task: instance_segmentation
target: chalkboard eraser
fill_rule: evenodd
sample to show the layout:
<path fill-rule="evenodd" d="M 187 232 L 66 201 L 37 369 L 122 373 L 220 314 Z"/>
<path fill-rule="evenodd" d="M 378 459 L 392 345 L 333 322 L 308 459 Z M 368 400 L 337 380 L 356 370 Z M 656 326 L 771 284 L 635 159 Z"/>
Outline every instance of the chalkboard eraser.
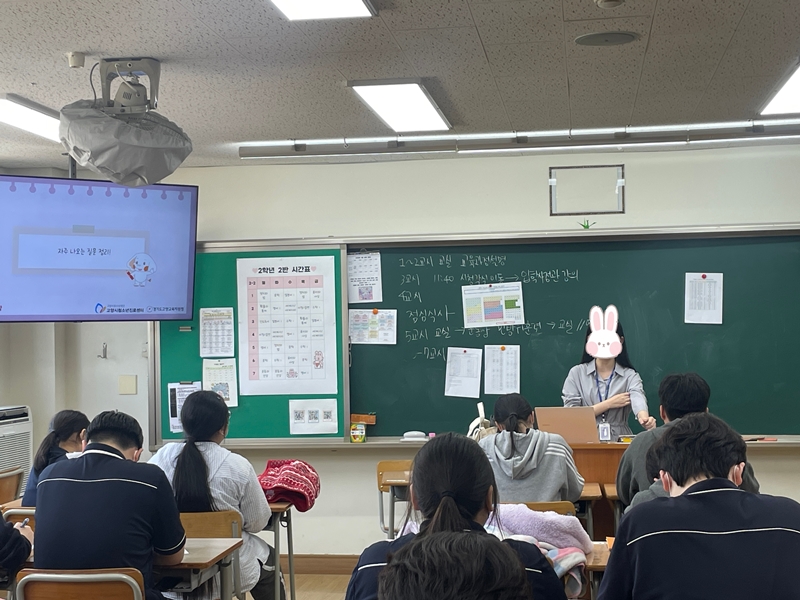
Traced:
<path fill-rule="evenodd" d="M 190 332 L 192 331 L 192 327 L 190 326 L 180 326 L 179 328 L 179 332 Z"/>
<path fill-rule="evenodd" d="M 403 434 L 401 441 L 424 441 L 429 438 L 424 432 L 420 431 L 408 431 Z"/>

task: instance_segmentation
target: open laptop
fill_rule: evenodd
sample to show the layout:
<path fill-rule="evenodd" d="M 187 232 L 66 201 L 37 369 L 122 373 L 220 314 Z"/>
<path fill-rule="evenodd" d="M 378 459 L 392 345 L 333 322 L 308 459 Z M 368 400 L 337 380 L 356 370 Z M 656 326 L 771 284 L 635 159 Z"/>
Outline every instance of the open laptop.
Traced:
<path fill-rule="evenodd" d="M 568 444 L 599 443 L 599 438 L 593 407 L 539 407 L 534 410 L 536 420 L 534 426 L 540 430 L 561 435 Z"/>

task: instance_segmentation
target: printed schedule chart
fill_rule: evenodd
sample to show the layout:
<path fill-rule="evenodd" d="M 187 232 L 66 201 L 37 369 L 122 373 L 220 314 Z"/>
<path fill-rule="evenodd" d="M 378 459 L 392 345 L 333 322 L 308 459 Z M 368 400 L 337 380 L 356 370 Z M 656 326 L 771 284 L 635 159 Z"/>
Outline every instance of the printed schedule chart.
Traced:
<path fill-rule="evenodd" d="M 239 304 L 239 366 L 241 395 L 337 393 L 336 306 L 333 258 L 317 257 L 242 259 L 237 260 L 237 277 Z"/>
<path fill-rule="evenodd" d="M 248 295 L 248 368 L 250 380 L 313 379 L 325 379 L 325 366 L 324 288 L 322 276 L 300 276 L 249 277 L 247 281 Z"/>

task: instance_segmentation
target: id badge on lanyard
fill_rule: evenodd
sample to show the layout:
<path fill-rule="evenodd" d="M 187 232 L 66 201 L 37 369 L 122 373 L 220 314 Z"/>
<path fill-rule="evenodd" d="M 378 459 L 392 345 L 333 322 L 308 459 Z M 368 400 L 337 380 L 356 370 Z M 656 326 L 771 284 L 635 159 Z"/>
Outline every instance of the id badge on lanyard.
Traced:
<path fill-rule="evenodd" d="M 602 413 L 602 421 L 598 426 L 599 441 L 604 442 L 611 442 L 611 428 L 610 424 L 606 422 L 606 414 Z M 596 372 L 595 376 L 599 401 L 607 400 L 609 395 L 611 382 L 614 375 L 613 370 L 606 385 L 606 391 L 605 398 L 602 397 L 600 389 L 600 381 Z"/>

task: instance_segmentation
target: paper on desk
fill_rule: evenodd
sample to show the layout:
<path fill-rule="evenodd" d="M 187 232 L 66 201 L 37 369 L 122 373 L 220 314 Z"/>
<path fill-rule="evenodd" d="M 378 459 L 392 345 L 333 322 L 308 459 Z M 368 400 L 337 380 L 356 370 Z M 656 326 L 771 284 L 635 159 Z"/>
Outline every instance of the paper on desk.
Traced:
<path fill-rule="evenodd" d="M 482 349 L 448 347 L 444 396 L 478 398 L 480 394 L 481 362 Z"/>
<path fill-rule="evenodd" d="M 520 345 L 487 345 L 484 347 L 485 353 L 484 393 L 489 394 L 520 393 Z"/>
<path fill-rule="evenodd" d="M 200 380 L 192 383 L 168 383 L 169 407 L 169 416 L 170 432 L 175 433 L 180 433 L 183 431 L 180 419 L 180 413 L 185 399 L 193 392 L 202 390 L 202 386 Z"/>
<path fill-rule="evenodd" d="M 234 407 L 238 406 L 238 392 L 236 362 L 235 358 L 228 359 L 203 359 L 203 389 L 215 392 L 222 396 L 225 402 L 228 407 Z"/>
<path fill-rule="evenodd" d="M 290 435 L 323 434 L 334 434 L 338 433 L 337 399 L 294 400 L 289 400 Z"/>
<path fill-rule="evenodd" d="M 723 273 L 685 273 L 685 323 L 723 324 Z"/>
<path fill-rule="evenodd" d="M 462 286 L 462 301 L 464 321 L 464 328 L 470 328 L 525 324 L 522 288 L 522 282 L 508 282 L 502 283 Z"/>
<path fill-rule="evenodd" d="M 201 308 L 199 312 L 200 320 L 200 357 L 234 357 L 234 312 L 232 307 L 224 308 Z"/>
<path fill-rule="evenodd" d="M 355 344 L 377 344 L 392 345 L 396 344 L 397 320 L 397 309 L 389 309 L 376 310 L 369 309 L 349 309 L 349 327 L 350 343 Z"/>
<path fill-rule="evenodd" d="M 365 253 L 348 254 L 347 258 L 348 280 L 348 303 L 382 302 L 382 289 L 381 257 L 379 252 Z"/>

